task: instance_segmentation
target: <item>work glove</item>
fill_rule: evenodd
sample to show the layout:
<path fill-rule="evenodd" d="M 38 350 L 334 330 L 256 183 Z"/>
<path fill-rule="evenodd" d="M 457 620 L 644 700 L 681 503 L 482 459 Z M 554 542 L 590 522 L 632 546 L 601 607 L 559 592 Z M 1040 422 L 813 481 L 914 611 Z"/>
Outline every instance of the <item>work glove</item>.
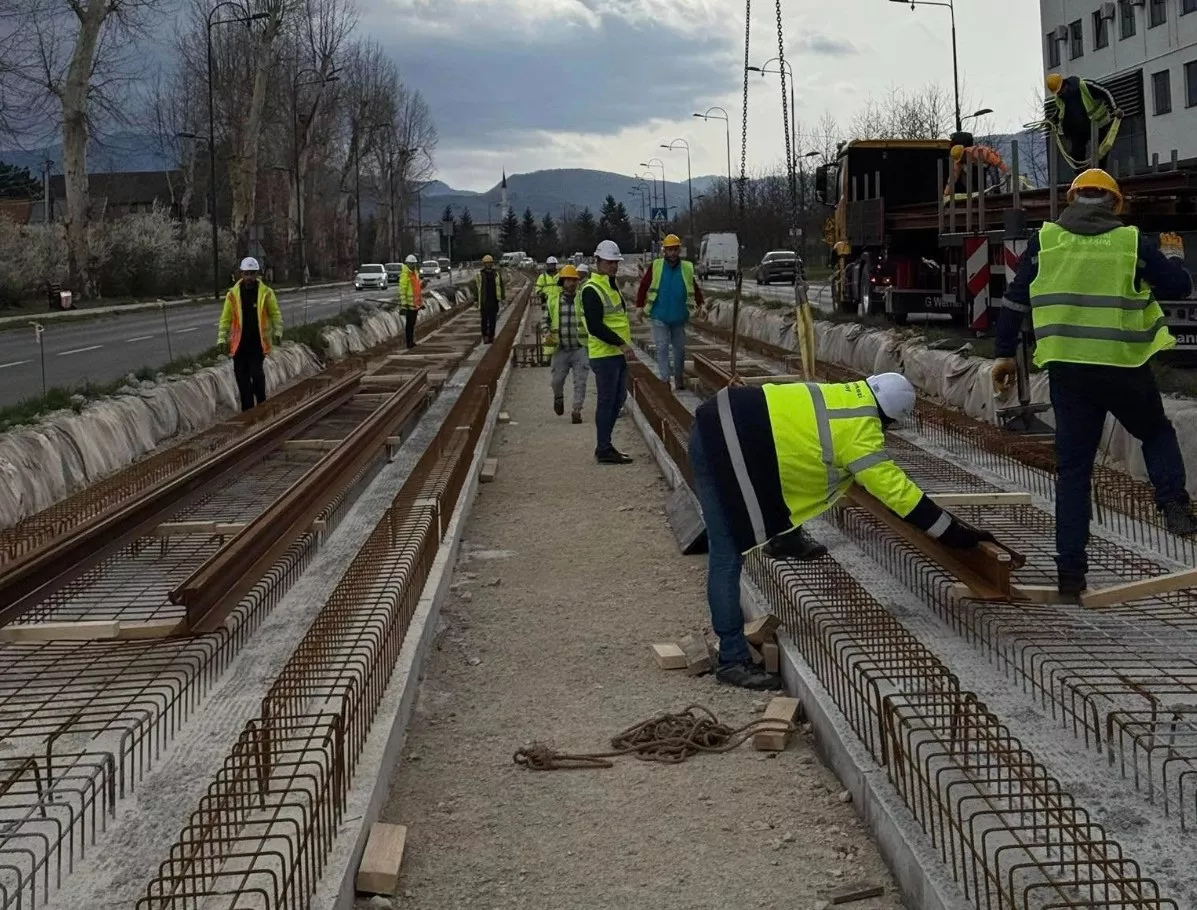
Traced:
<path fill-rule="evenodd" d="M 995 542 L 994 536 L 989 532 L 976 528 L 957 518 L 952 517 L 950 526 L 939 539 L 941 543 L 952 549 L 971 549 L 983 542 Z"/>
<path fill-rule="evenodd" d="M 1002 394 L 1009 390 L 1015 381 L 1017 374 L 1017 365 L 1014 358 L 1003 357 L 996 359 L 992 367 L 991 374 L 993 388 L 996 394 Z"/>
<path fill-rule="evenodd" d="M 550 332 L 543 335 L 543 343 L 550 346 L 556 346 L 559 340 L 556 333 Z"/>
<path fill-rule="evenodd" d="M 1160 250 L 1167 257 L 1173 259 L 1183 260 L 1185 255 L 1183 238 L 1179 234 L 1171 232 L 1166 232 L 1160 234 Z"/>

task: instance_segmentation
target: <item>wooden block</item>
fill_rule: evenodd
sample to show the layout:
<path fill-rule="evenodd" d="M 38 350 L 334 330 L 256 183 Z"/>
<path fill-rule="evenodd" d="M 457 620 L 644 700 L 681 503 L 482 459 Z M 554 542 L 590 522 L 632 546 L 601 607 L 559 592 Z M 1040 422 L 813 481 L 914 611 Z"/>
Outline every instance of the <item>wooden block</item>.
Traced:
<path fill-rule="evenodd" d="M 1075 605 L 1080 603 L 1080 598 L 1060 595 L 1056 585 L 1017 585 L 1012 588 L 1011 602 L 1026 602 L 1047 605 Z M 956 600 L 976 600 L 975 595 L 967 585 L 960 583 L 955 583 L 951 589 L 950 596 Z"/>
<path fill-rule="evenodd" d="M 386 445 L 393 448 L 402 445 L 403 441 L 403 438 L 399 436 L 389 436 L 386 440 Z"/>
<path fill-rule="evenodd" d="M 763 729 L 753 735 L 753 747 L 759 751 L 783 751 L 786 747 L 791 731 L 788 726 L 795 723 L 801 705 L 798 699 L 787 697 L 775 697 L 770 702 L 763 715 L 763 720 L 777 722 L 775 730 Z"/>
<path fill-rule="evenodd" d="M 703 636 L 692 632 L 679 641 L 678 645 L 685 655 L 687 663 L 686 668 L 689 675 L 697 676 L 710 671 L 713 665 L 707 644 Z"/>
<path fill-rule="evenodd" d="M 505 424 L 510 423 L 511 418 L 508 412 L 504 411 L 500 411 L 497 419 L 500 424 Z"/>
<path fill-rule="evenodd" d="M 750 643 L 748 646 L 751 660 L 752 660 L 754 664 L 761 665 L 764 663 L 764 658 L 761 652 Z"/>
<path fill-rule="evenodd" d="M 294 439 L 284 441 L 282 445 L 284 451 L 330 451 L 336 448 L 340 444 L 340 440 L 324 439 Z"/>
<path fill-rule="evenodd" d="M 233 522 L 231 523 L 217 523 L 214 528 L 213 533 L 218 536 L 233 536 L 240 532 L 247 524 L 243 522 Z"/>
<path fill-rule="evenodd" d="M 151 532 L 151 536 L 164 537 L 201 535 L 209 535 L 215 532 L 216 521 L 182 521 L 164 523 L 159 525 Z"/>
<path fill-rule="evenodd" d="M 761 652 L 763 656 L 765 671 L 772 673 L 778 673 L 780 664 L 780 652 L 779 645 L 774 641 L 767 641 L 761 645 Z"/>
<path fill-rule="evenodd" d="M 805 376 L 798 374 L 786 374 L 782 375 L 754 376 L 746 377 L 742 377 L 746 385 L 753 386 L 758 386 L 766 384 L 803 382 L 807 381 Z"/>
<path fill-rule="evenodd" d="M 663 670 L 687 669 L 688 664 L 687 657 L 680 647 L 673 643 L 656 643 L 651 645 L 658 667 Z"/>
<path fill-rule="evenodd" d="M 15 643 L 30 643 L 50 641 L 82 641 L 117 638 L 121 624 L 115 620 L 96 621 L 54 622 L 7 625 L 0 629 L 0 641 Z"/>
<path fill-rule="evenodd" d="M 486 458 L 483 462 L 479 477 L 480 483 L 489 483 L 495 480 L 497 472 L 497 458 Z"/>
<path fill-rule="evenodd" d="M 1088 608 L 1114 606 L 1146 597 L 1170 593 L 1186 588 L 1197 586 L 1197 569 L 1188 569 L 1168 574 L 1121 584 L 1098 590 L 1087 591 L 1081 595 L 1080 601 L 1082 605 Z"/>
<path fill-rule="evenodd" d="M 376 823 L 372 826 L 357 874 L 355 885 L 358 893 L 393 895 L 397 890 L 400 868 L 406 841 L 406 826 Z"/>
<path fill-rule="evenodd" d="M 179 634 L 185 630 L 186 624 L 186 619 L 181 617 L 173 619 L 152 620 L 140 622 L 131 622 L 123 621 L 119 623 L 119 630 L 116 636 L 117 640 L 148 640 L 166 638 Z"/>
<path fill-rule="evenodd" d="M 930 495 L 936 504 L 946 508 L 953 506 L 1004 506 L 1027 505 L 1032 504 L 1032 495 L 1028 492 L 988 492 L 986 493 L 935 493 Z"/>
<path fill-rule="evenodd" d="M 776 629 L 780 627 L 780 621 L 774 614 L 768 614 L 764 616 L 750 621 L 744 625 L 744 633 L 749 642 L 756 645 L 760 645 L 774 637 Z"/>
<path fill-rule="evenodd" d="M 840 905 L 883 895 L 885 891 L 884 886 L 864 883 L 856 883 L 836 889 L 829 894 L 829 900 L 832 905 Z"/>

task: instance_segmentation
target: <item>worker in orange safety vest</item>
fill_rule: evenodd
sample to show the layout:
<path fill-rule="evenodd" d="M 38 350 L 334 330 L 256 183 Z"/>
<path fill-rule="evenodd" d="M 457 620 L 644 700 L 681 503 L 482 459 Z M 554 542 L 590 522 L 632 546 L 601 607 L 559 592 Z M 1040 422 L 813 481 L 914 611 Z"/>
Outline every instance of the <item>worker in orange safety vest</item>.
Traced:
<path fill-rule="evenodd" d="M 272 344 L 282 341 L 283 323 L 275 291 L 259 280 L 260 266 L 254 257 L 246 257 L 241 262 L 239 279 L 226 295 L 218 329 L 217 346 L 228 345 L 228 352 L 232 358 L 242 411 L 247 411 L 266 400 L 266 382 L 264 372 L 264 358 L 271 352 Z"/>
<path fill-rule="evenodd" d="M 960 178 L 966 166 L 974 164 L 980 167 L 980 177 L 979 184 L 973 190 L 984 190 L 985 177 L 991 168 L 997 171 L 997 182 L 1010 171 L 997 150 L 985 145 L 976 145 L 967 147 L 955 144 L 951 149 L 951 156 L 953 160 L 953 170 L 944 190 L 944 196 L 951 196 L 955 185 Z"/>

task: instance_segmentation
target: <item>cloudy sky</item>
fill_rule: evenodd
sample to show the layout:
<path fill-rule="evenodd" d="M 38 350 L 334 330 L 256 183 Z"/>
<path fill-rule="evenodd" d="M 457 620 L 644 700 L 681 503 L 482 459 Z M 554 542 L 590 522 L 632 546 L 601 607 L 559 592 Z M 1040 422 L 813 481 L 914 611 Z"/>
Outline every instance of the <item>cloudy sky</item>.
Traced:
<path fill-rule="evenodd" d="M 670 180 L 685 179 L 685 153 L 660 150 L 659 145 L 681 136 L 691 142 L 694 175 L 727 172 L 724 124 L 694 119 L 691 114 L 719 104 L 732 115 L 733 168 L 738 170 L 744 29 L 744 0 L 363 0 L 362 30 L 374 36 L 396 57 L 408 82 L 421 90 L 432 106 L 441 141 L 435 158 L 439 177 L 457 188 L 483 190 L 493 186 L 503 168 L 512 173 L 555 167 L 590 167 L 630 174 L 652 154 L 664 158 Z M 799 121 L 813 128 L 827 110 L 845 125 L 869 95 L 885 95 L 894 85 L 914 89 L 932 82 L 951 88 L 950 16 L 947 8 L 877 0 L 782 0 L 787 58 L 794 66 Z M 1038 4 L 1033 0 L 963 1 L 956 5 L 963 107 L 995 109 L 986 130 L 1012 130 L 1031 119 L 1041 71 Z M 767 165 L 783 159 L 779 77 L 750 74 L 749 164 Z M 761 65 L 778 54 L 774 0 L 753 0 L 751 63 Z"/>

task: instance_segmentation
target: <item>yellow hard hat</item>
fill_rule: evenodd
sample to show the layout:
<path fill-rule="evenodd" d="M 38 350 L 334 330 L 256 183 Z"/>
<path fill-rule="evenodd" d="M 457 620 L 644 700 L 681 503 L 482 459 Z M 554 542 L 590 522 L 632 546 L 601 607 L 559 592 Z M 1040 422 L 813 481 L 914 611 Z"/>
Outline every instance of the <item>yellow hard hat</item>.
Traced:
<path fill-rule="evenodd" d="M 486 254 L 481 261 L 485 264 L 493 264 L 494 260 L 492 255 Z"/>
<path fill-rule="evenodd" d="M 1045 81 L 1046 87 L 1051 94 L 1057 94 L 1060 90 L 1063 84 L 1063 77 L 1058 73 L 1052 73 L 1047 76 Z"/>
<path fill-rule="evenodd" d="M 680 247 L 682 243 L 681 239 L 675 234 L 669 234 L 664 239 L 662 243 L 662 248 L 675 247 Z"/>
<path fill-rule="evenodd" d="M 1079 191 L 1085 189 L 1101 190 L 1112 194 L 1116 200 L 1115 213 L 1121 213 L 1123 205 L 1123 196 L 1116 180 L 1107 172 L 1099 168 L 1091 168 L 1078 175 L 1071 184 L 1067 198 L 1070 203 L 1074 201 Z"/>
<path fill-rule="evenodd" d="M 962 145 L 958 144 L 952 146 L 950 154 L 954 161 L 959 161 L 963 156 L 966 148 Z"/>
<path fill-rule="evenodd" d="M 582 277 L 573 264 L 567 264 L 558 270 L 557 275 L 559 279 L 579 279 Z"/>

